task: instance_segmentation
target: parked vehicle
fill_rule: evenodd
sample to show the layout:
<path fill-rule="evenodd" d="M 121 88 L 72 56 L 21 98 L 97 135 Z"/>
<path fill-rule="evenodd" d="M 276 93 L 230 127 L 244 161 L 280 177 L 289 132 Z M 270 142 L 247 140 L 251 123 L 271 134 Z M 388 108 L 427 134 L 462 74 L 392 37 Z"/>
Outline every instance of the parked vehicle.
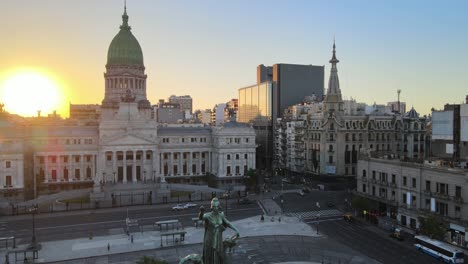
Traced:
<path fill-rule="evenodd" d="M 310 193 L 311 191 L 312 190 L 308 187 L 305 187 L 301 190 L 305 193 Z"/>
<path fill-rule="evenodd" d="M 187 203 L 184 205 L 186 208 L 190 208 L 197 207 L 197 204 L 193 203 Z"/>
<path fill-rule="evenodd" d="M 173 212 L 174 211 L 178 211 L 183 210 L 189 208 L 187 207 L 183 204 L 178 204 L 172 207 Z"/>
<path fill-rule="evenodd" d="M 348 222 L 350 223 L 354 222 L 354 219 L 352 214 L 351 213 L 347 213 L 343 215 L 343 219 Z"/>
<path fill-rule="evenodd" d="M 401 230 L 397 228 L 390 234 L 390 237 L 399 241 L 403 241 L 404 240 L 402 234 Z"/>
<path fill-rule="evenodd" d="M 445 243 L 437 240 L 431 239 L 425 236 L 415 236 L 415 244 L 414 244 L 417 249 L 438 259 L 448 263 L 464 263 L 464 253 L 459 249 L 455 247 Z"/>

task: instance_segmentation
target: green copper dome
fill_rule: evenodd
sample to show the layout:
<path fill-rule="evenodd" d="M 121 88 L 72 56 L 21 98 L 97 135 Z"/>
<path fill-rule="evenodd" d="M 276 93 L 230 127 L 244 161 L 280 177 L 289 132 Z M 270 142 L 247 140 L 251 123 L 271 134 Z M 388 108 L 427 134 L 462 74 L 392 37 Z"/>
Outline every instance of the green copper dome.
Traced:
<path fill-rule="evenodd" d="M 125 9 L 123 16 L 122 14 L 123 23 L 120 27 L 120 31 L 113 39 L 109 47 L 108 52 L 107 61 L 107 65 L 138 65 L 143 66 L 143 54 L 140 46 L 137 40 L 131 32 L 131 28 L 128 24 L 128 16 Z"/>

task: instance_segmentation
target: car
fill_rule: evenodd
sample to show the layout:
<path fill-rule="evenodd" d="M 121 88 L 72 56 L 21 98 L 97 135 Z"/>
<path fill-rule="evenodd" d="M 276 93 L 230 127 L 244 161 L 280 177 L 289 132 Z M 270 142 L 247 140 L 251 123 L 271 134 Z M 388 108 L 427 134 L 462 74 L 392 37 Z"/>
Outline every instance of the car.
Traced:
<path fill-rule="evenodd" d="M 301 190 L 305 193 L 310 193 L 311 191 L 312 190 L 308 187 L 305 187 Z"/>
<path fill-rule="evenodd" d="M 178 211 L 183 210 L 188 208 L 183 204 L 178 204 L 172 207 L 173 212 L 174 211 Z"/>
<path fill-rule="evenodd" d="M 351 223 L 354 221 L 353 215 L 351 213 L 347 213 L 343 215 L 343 219 L 348 222 Z"/>
<path fill-rule="evenodd" d="M 402 233 L 400 229 L 396 228 L 394 232 L 390 234 L 390 237 L 399 241 L 403 241 L 404 239 L 402 235 Z"/>
<path fill-rule="evenodd" d="M 239 204 L 252 204 L 253 202 L 253 201 L 249 199 L 244 197 L 245 198 L 243 198 L 239 200 Z"/>
<path fill-rule="evenodd" d="M 186 208 L 190 208 L 197 207 L 197 204 L 193 203 L 187 203 L 184 205 Z"/>

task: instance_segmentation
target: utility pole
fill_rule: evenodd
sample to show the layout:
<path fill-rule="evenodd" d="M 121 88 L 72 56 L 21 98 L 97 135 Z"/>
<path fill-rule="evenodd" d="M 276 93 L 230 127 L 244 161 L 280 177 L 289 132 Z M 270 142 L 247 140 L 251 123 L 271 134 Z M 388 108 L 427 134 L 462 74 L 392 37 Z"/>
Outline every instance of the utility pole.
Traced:
<path fill-rule="evenodd" d="M 400 97 L 401 89 L 399 89 L 397 90 L 398 98 L 398 113 L 401 113 L 400 104 Z"/>

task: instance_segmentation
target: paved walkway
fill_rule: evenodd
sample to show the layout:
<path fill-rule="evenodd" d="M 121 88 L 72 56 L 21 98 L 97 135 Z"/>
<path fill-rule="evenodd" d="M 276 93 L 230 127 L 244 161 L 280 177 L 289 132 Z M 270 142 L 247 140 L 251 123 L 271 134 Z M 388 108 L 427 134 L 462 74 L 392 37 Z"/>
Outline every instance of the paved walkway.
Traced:
<path fill-rule="evenodd" d="M 39 258 L 38 262 L 42 263 L 99 256 L 160 248 L 162 243 L 163 247 L 185 244 L 192 244 L 201 243 L 204 233 L 204 228 L 189 227 L 184 229 L 187 233 L 183 242 L 174 242 L 172 236 L 161 240 L 161 233 L 158 231 L 148 231 L 133 233 L 129 237 L 124 233 L 122 228 L 115 230 L 110 230 L 107 236 L 88 238 L 84 238 L 69 240 L 45 242 L 41 243 L 42 248 L 39 254 Z M 232 222 L 239 230 L 242 237 L 248 237 L 278 235 L 294 235 L 309 236 L 313 237 L 317 236 L 313 228 L 294 217 L 282 217 L 280 223 L 278 218 L 267 218 L 264 222 L 260 221 L 260 216 L 249 218 Z M 232 230 L 228 230 L 224 233 L 224 237 L 229 237 L 234 234 Z M 2 249 L 0 255 L 4 256 L 6 252 Z"/>

